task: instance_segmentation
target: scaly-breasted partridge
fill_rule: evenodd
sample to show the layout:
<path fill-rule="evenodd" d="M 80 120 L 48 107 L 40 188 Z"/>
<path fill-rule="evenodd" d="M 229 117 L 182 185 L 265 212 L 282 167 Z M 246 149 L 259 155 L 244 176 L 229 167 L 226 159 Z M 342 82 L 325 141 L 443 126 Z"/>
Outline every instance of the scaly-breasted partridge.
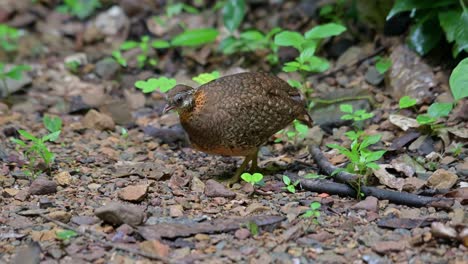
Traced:
<path fill-rule="evenodd" d="M 258 148 L 263 144 L 274 134 L 285 127 L 296 119 L 312 127 L 312 121 L 305 107 L 305 102 L 298 89 L 292 88 L 288 83 L 273 75 L 265 73 L 252 73 L 248 72 L 225 76 L 195 88 L 184 85 L 178 85 L 167 93 L 167 103 L 164 112 L 174 109 L 178 112 L 181 124 L 187 133 L 194 148 L 207 153 L 230 156 L 245 156 L 245 160 L 227 184 L 236 183 L 250 161 L 252 161 L 251 171 L 255 171 L 257 167 Z"/>

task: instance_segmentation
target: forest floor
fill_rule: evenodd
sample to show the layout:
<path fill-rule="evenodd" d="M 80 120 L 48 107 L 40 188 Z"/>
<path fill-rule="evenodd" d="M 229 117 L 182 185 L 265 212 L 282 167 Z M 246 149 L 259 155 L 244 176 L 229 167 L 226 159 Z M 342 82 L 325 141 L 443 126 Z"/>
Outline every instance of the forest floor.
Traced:
<path fill-rule="evenodd" d="M 308 190 L 302 183 L 296 185 L 294 194 L 284 188 L 283 174 L 293 179 L 324 174 L 310 153 L 310 146 L 317 144 L 330 164 L 340 167 L 348 162 L 346 156 L 326 146 L 333 143 L 348 147 L 351 143 L 344 133 L 353 129 L 351 123 L 341 120 L 340 103 L 314 106 L 311 111 L 315 124 L 304 136 L 289 140 L 279 134 L 260 149 L 260 164 L 264 175 L 262 187 L 240 182 L 229 189 L 217 182 L 218 177 L 233 175 L 242 158 L 210 155 L 191 149 L 176 113 L 161 114 L 165 104 L 164 95 L 158 92 L 145 95 L 134 86 L 134 82 L 156 76 L 172 76 L 180 83 L 195 85 L 191 78 L 203 72 L 219 71 L 221 76 L 246 71 L 269 71 L 284 79 L 297 78 L 293 73 L 286 74 L 277 66 L 270 66 L 261 52 L 237 53 L 229 56 L 216 52 L 216 43 L 196 48 L 176 48 L 148 55 L 159 58 L 157 67 L 136 68 L 136 51 L 123 52 L 130 65 L 125 69 L 108 57 L 124 40 L 148 34 L 170 37 L 180 32 L 180 22 L 194 28 L 205 27 L 221 28 L 217 12 L 209 10 L 202 14 L 179 13 L 164 27 L 154 23 L 151 14 L 160 13 L 161 7 L 152 2 L 144 9 L 133 1 L 121 1 L 120 5 L 102 7 L 88 20 L 79 20 L 45 5 L 8 0 L 8 8 L 0 9 L 0 22 L 28 31 L 21 38 L 13 57 L 0 51 L 0 60 L 31 65 L 31 70 L 19 81 L 9 81 L 10 94 L 0 101 L 0 263 L 152 263 L 157 260 L 166 263 L 468 263 L 468 203 L 467 99 L 461 100 L 448 116 L 437 120 L 443 127 L 435 132 L 418 129 L 416 115 L 425 113 L 432 103 L 453 101 L 449 86 L 450 67 L 439 58 L 424 60 L 405 46 L 403 37 L 387 37 L 377 34 L 359 38 L 348 32 L 324 43 L 321 54 L 330 61 L 332 74 L 310 74 L 307 80 L 313 91 L 306 97 L 331 99 L 366 95 L 372 99 L 345 101 L 356 109 L 365 109 L 374 115 L 363 124 L 363 132 L 382 136 L 372 150 L 387 150 L 367 184 L 380 189 L 445 198 L 450 204 L 412 206 L 404 201 L 397 203 L 372 196 L 360 197 Z M 285 1 L 271 15 L 262 8 L 250 8 L 246 19 L 252 28 L 266 29 L 276 26 L 304 32 L 312 27 L 318 18 L 308 14 L 308 4 Z M 24 130 L 39 138 L 49 133 L 43 122 L 43 116 L 59 116 L 63 123 L 58 140 L 44 143 L 56 157 L 48 169 L 40 158 L 33 162 L 11 138 L 20 138 L 31 145 L 17 130 Z M 377 72 L 375 52 L 393 62 L 385 74 Z M 417 106 L 400 110 L 398 99 L 404 95 L 419 99 Z M 289 48 L 279 50 L 280 61 L 289 61 L 297 55 Z M 311 210 L 310 203 L 320 202 L 320 208 Z M 303 217 L 310 210 L 320 212 L 311 217 Z M 324 175 L 328 183 L 333 183 L 333 177 Z M 103 19 L 107 26 L 95 26 Z"/>

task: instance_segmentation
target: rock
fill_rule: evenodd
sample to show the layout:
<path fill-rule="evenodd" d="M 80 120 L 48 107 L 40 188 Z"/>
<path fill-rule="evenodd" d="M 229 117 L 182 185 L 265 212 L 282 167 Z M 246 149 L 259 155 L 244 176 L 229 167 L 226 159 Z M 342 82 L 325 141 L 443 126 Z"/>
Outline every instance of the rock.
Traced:
<path fill-rule="evenodd" d="M 438 222 L 433 222 L 431 225 L 431 232 L 434 237 L 442 238 L 447 239 L 455 239 L 457 236 L 457 231 L 453 228 L 442 223 Z"/>
<path fill-rule="evenodd" d="M 102 114 L 104 114 L 110 116 L 113 121 L 117 124 L 119 125 L 126 126 L 130 124 L 133 120 L 133 118 L 131 112 L 132 112 L 126 101 L 122 100 L 115 100 L 104 103 L 99 109 Z"/>
<path fill-rule="evenodd" d="M 146 197 L 148 189 L 148 186 L 149 185 L 145 184 L 143 185 L 127 186 L 118 192 L 118 197 L 123 200 L 133 202 L 139 202 L 141 201 Z"/>
<path fill-rule="evenodd" d="M 234 235 L 237 239 L 242 240 L 243 240 L 247 239 L 250 235 L 250 231 L 248 229 L 244 228 L 241 228 L 237 230 L 236 231 Z"/>
<path fill-rule="evenodd" d="M 106 11 L 99 14 L 94 22 L 94 26 L 103 34 L 107 36 L 111 36 L 116 35 L 123 30 L 125 26 L 128 26 L 129 20 L 122 9 L 118 6 L 113 6 Z"/>
<path fill-rule="evenodd" d="M 78 225 L 91 225 L 95 224 L 99 222 L 99 219 L 93 216 L 73 216 L 71 219 L 72 222 Z"/>
<path fill-rule="evenodd" d="M 127 204 L 123 204 L 118 202 L 110 202 L 110 203 L 95 210 L 95 215 L 103 221 L 112 225 L 117 226 L 125 223 L 132 226 L 136 226 L 140 225 L 143 221 L 145 215 L 143 209 L 139 207 Z"/>
<path fill-rule="evenodd" d="M 207 197 L 218 197 L 233 198 L 237 195 L 234 192 L 228 189 L 223 185 L 220 183 L 214 180 L 211 179 L 206 182 L 205 191 L 205 193 Z"/>
<path fill-rule="evenodd" d="M 364 55 L 364 52 L 362 48 L 360 47 L 354 46 L 349 48 L 338 58 L 336 67 L 341 67 L 339 66 L 347 65 L 356 61 Z"/>
<path fill-rule="evenodd" d="M 53 181 L 41 178 L 37 178 L 39 179 L 34 180 L 30 186 L 29 189 L 29 193 L 32 195 L 38 195 L 51 194 L 56 192 L 57 190 L 57 184 Z"/>
<path fill-rule="evenodd" d="M 364 199 L 366 200 L 361 201 L 356 204 L 352 206 L 352 208 L 357 209 L 363 209 L 368 211 L 377 212 L 378 212 L 378 200 L 376 197 L 370 196 L 368 196 Z"/>
<path fill-rule="evenodd" d="M 179 217 L 183 216 L 183 209 L 182 205 L 173 205 L 169 207 L 169 212 L 170 216 L 176 218 L 174 217 Z"/>
<path fill-rule="evenodd" d="M 94 129 L 104 130 L 109 129 L 107 130 L 112 130 L 115 128 L 115 124 L 112 118 L 109 116 L 105 114 L 100 113 L 97 111 L 93 109 L 91 109 L 85 116 L 81 121 L 83 126 L 87 128 Z"/>
<path fill-rule="evenodd" d="M 386 253 L 390 252 L 401 251 L 405 249 L 406 247 L 406 243 L 404 243 L 401 241 L 379 241 L 372 245 L 372 249 L 378 253 Z"/>
<path fill-rule="evenodd" d="M 389 74 L 389 83 L 388 87 L 393 98 L 398 99 L 406 95 L 416 99 L 420 102 L 426 102 L 432 95 L 431 88 L 436 86 L 436 79 L 431 67 L 426 64 L 419 55 L 412 51 L 404 45 L 400 45 L 393 50 L 390 57 L 392 64 Z"/>
<path fill-rule="evenodd" d="M 29 190 L 30 189 L 27 188 L 20 190 L 15 196 L 14 198 L 17 200 L 25 202 L 23 201 L 26 201 L 29 197 L 30 195 Z"/>
<path fill-rule="evenodd" d="M 203 193 L 205 188 L 205 184 L 197 177 L 193 177 L 191 183 L 190 188 L 191 186 L 191 191 L 195 193 Z"/>
<path fill-rule="evenodd" d="M 369 67 L 366 72 L 365 76 L 365 80 L 370 84 L 375 85 L 379 85 L 384 79 L 384 75 L 378 72 L 376 68 L 374 67 Z"/>
<path fill-rule="evenodd" d="M 19 191 L 18 189 L 10 188 L 5 188 L 2 193 L 3 197 L 4 197 L 8 198 L 16 196 Z"/>
<path fill-rule="evenodd" d="M 96 191 L 103 185 L 95 183 L 92 183 L 87 186 L 89 190 L 94 191 Z"/>
<path fill-rule="evenodd" d="M 88 64 L 88 61 L 86 53 L 75 53 L 77 54 L 73 54 L 66 57 L 64 59 L 65 64 L 72 63 L 78 63 L 79 66 L 82 66 Z"/>
<path fill-rule="evenodd" d="M 142 251 L 157 255 L 158 256 L 165 257 L 169 256 L 170 251 L 170 247 L 167 245 L 162 243 L 158 240 L 147 240 L 149 241 L 144 241 L 139 244 L 139 248 L 140 247 Z"/>
<path fill-rule="evenodd" d="M 56 183 L 61 186 L 66 186 L 70 185 L 71 181 L 71 176 L 69 172 L 67 171 L 63 171 L 54 176 L 54 178 L 53 178 Z"/>
<path fill-rule="evenodd" d="M 17 80 L 9 78 L 6 78 L 6 87 L 5 87 L 3 82 L 0 82 L 0 98 L 5 97 L 11 94 L 20 90 L 24 87 L 32 83 L 32 80 L 30 76 L 24 72 L 23 71 L 22 78 L 18 80 Z M 9 70 L 15 66 L 15 65 L 6 64 L 4 70 L 5 72 L 9 71 Z"/>
<path fill-rule="evenodd" d="M 18 249 L 11 263 L 16 264 L 39 264 L 41 261 L 41 254 L 42 250 L 40 245 L 37 241 L 29 243 L 30 244 L 25 247 Z"/>
<path fill-rule="evenodd" d="M 104 58 L 97 62 L 95 66 L 95 73 L 103 79 L 108 80 L 109 80 L 113 79 L 116 75 L 120 68 L 120 66 L 114 59 L 110 58 Z"/>
<path fill-rule="evenodd" d="M 144 107 L 146 100 L 146 99 L 143 93 L 139 92 L 132 92 L 128 90 L 125 90 L 123 91 L 125 99 L 130 108 L 135 110 L 136 109 L 140 109 Z"/>
<path fill-rule="evenodd" d="M 429 178 L 427 184 L 430 187 L 437 189 L 449 189 L 453 186 L 454 186 L 458 179 L 457 175 L 453 173 L 443 169 L 437 169 Z"/>
<path fill-rule="evenodd" d="M 65 211 L 59 210 L 61 211 L 55 211 L 48 214 L 49 217 L 53 219 L 57 220 L 64 223 L 68 223 L 70 220 L 72 216 L 71 214 Z"/>

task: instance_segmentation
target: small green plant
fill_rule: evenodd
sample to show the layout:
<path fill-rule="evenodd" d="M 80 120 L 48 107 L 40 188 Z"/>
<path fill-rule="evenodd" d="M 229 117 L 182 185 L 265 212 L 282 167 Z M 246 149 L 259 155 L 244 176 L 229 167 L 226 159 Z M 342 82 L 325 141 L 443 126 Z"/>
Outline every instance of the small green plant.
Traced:
<path fill-rule="evenodd" d="M 251 232 L 249 233 L 253 236 L 257 236 L 259 233 L 259 228 L 256 222 L 254 221 L 250 221 L 246 224 L 246 228 Z"/>
<path fill-rule="evenodd" d="M 288 192 L 295 193 L 296 191 L 296 187 L 299 183 L 300 181 L 298 180 L 294 182 L 292 182 L 292 181 L 288 176 L 284 175 L 283 175 L 282 179 L 284 184 L 287 186 L 283 187 L 284 189 L 290 191 Z"/>
<path fill-rule="evenodd" d="M 143 68 L 147 65 L 156 66 L 158 61 L 154 58 L 150 58 L 150 49 L 152 48 L 159 49 L 171 47 L 170 46 L 169 42 L 162 40 L 151 40 L 149 36 L 142 36 L 140 42 L 136 41 L 126 41 L 120 46 L 120 50 L 124 51 L 136 48 L 140 49 L 141 53 L 137 55 L 137 64 L 139 68 Z M 127 64 L 119 52 L 114 51 L 112 55 L 122 66 Z"/>
<path fill-rule="evenodd" d="M 139 88 L 144 93 L 150 93 L 154 91 L 159 89 L 160 92 L 164 93 L 168 91 L 173 88 L 176 84 L 176 80 L 171 78 L 163 77 L 159 77 L 161 78 L 151 78 L 145 81 L 141 80 L 135 82 L 135 87 Z"/>
<path fill-rule="evenodd" d="M 181 13 L 184 11 L 191 14 L 197 14 L 199 13 L 198 9 L 194 7 L 184 3 L 171 3 L 166 6 L 166 15 L 168 18 L 172 18 L 172 17 Z"/>
<path fill-rule="evenodd" d="M 287 141 L 297 143 L 298 141 L 299 140 L 304 139 L 307 135 L 309 131 L 309 127 L 306 125 L 297 120 L 293 120 L 293 126 L 290 128 L 281 130 L 277 133 L 279 136 L 276 140 L 275 138 L 275 143 L 283 142 L 285 138 Z"/>
<path fill-rule="evenodd" d="M 343 18 L 345 14 L 345 6 L 346 0 L 338 0 L 333 3 L 327 4 L 321 7 L 319 12 L 319 16 L 324 19 L 333 22 L 341 24 L 343 24 Z"/>
<path fill-rule="evenodd" d="M 126 60 L 122 55 L 121 51 L 113 51 L 112 53 L 112 57 L 117 63 L 123 67 L 127 67 L 128 65 Z"/>
<path fill-rule="evenodd" d="M 45 127 L 50 133 L 54 133 L 59 132 L 56 137 L 53 137 L 49 140 L 53 141 L 56 141 L 58 138 L 60 134 L 62 127 L 62 119 L 59 117 L 47 115 L 46 114 L 43 118 L 43 123 Z"/>
<path fill-rule="evenodd" d="M 302 217 L 307 218 L 312 218 L 315 223 L 318 224 L 318 222 L 317 218 L 320 217 L 321 214 L 319 210 L 321 207 L 321 203 L 316 201 L 315 201 L 311 203 L 310 202 L 309 208 L 302 216 Z"/>
<path fill-rule="evenodd" d="M 354 111 L 352 105 L 348 104 L 341 104 L 340 106 L 340 110 L 346 114 L 341 117 L 342 120 L 351 120 L 355 122 L 358 122 L 366 120 L 373 117 L 373 113 L 368 113 L 366 110 L 362 109 Z"/>
<path fill-rule="evenodd" d="M 247 173 L 243 173 L 241 176 L 242 179 L 248 183 L 249 183 L 253 186 L 258 184 L 262 182 L 263 178 L 263 174 L 259 173 L 252 173 L 254 174 Z"/>
<path fill-rule="evenodd" d="M 77 17 L 80 19 L 84 19 L 92 15 L 97 8 L 101 7 L 101 4 L 99 0 L 64 0 L 62 5 L 61 5 L 56 9 L 60 12 L 69 14 Z"/>
<path fill-rule="evenodd" d="M 436 132 L 437 130 L 438 129 L 443 127 L 443 124 L 439 124 L 437 123 L 439 119 L 440 118 L 448 116 L 451 111 L 453 107 L 453 103 L 433 103 L 428 109 L 426 114 L 421 114 L 416 117 L 417 122 L 422 126 L 424 126 L 429 127 L 431 132 Z"/>
<path fill-rule="evenodd" d="M 5 89 L 3 90 L 7 91 L 7 96 L 9 92 L 8 84 L 7 83 L 7 79 L 21 80 L 24 72 L 31 70 L 31 67 L 27 65 L 18 65 L 14 66 L 8 70 L 7 71 L 6 66 L 4 63 L 0 62 L 0 79 Z"/>
<path fill-rule="evenodd" d="M 0 48 L 7 52 L 11 52 L 17 50 L 17 46 L 18 40 L 20 36 L 19 31 L 15 28 L 9 26 L 5 24 L 0 24 Z"/>
<path fill-rule="evenodd" d="M 193 80 L 199 84 L 202 85 L 209 82 L 214 80 L 220 77 L 220 73 L 218 71 L 214 71 L 210 73 L 203 73 L 197 76 L 192 78 L 192 80 Z"/>
<path fill-rule="evenodd" d="M 389 70 L 392 64 L 392 62 L 389 58 L 385 58 L 378 56 L 377 55 L 377 60 L 375 66 L 377 71 L 381 74 L 383 74 Z"/>
<path fill-rule="evenodd" d="M 65 63 L 65 67 L 72 73 L 74 74 L 78 73 L 79 67 L 80 67 L 80 63 L 77 61 L 70 61 Z"/>
<path fill-rule="evenodd" d="M 68 240 L 72 238 L 77 236 L 78 235 L 75 231 L 71 230 L 57 230 L 56 233 L 56 238 L 60 240 Z"/>
<path fill-rule="evenodd" d="M 210 43 L 215 41 L 219 33 L 216 29 L 212 28 L 200 28 L 198 29 L 189 29 L 174 37 L 171 41 L 171 46 L 176 47 L 197 47 L 205 44 Z"/>
<path fill-rule="evenodd" d="M 408 96 L 404 96 L 400 98 L 399 103 L 399 108 L 402 109 L 403 109 L 415 106 L 417 104 L 417 100 Z"/>

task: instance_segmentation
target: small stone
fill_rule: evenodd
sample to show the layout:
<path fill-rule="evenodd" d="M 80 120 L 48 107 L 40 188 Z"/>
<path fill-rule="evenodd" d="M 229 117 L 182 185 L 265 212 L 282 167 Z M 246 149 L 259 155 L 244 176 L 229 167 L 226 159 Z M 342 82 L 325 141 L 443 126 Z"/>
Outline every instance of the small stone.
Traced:
<path fill-rule="evenodd" d="M 374 67 L 369 67 L 365 75 L 365 80 L 370 84 L 375 85 L 379 85 L 384 79 L 384 75 L 378 72 L 376 68 Z"/>
<path fill-rule="evenodd" d="M 118 192 L 118 197 L 123 200 L 133 202 L 139 202 L 143 200 L 146 197 L 148 189 L 148 185 L 145 184 L 143 185 L 127 186 Z"/>
<path fill-rule="evenodd" d="M 367 196 L 365 199 L 365 200 L 359 202 L 353 206 L 352 207 L 352 208 L 357 209 L 362 209 L 373 212 L 378 212 L 378 199 L 375 197 L 371 196 Z"/>
<path fill-rule="evenodd" d="M 65 211 L 59 210 L 61 211 L 55 211 L 48 214 L 49 217 L 53 219 L 57 220 L 64 223 L 68 223 L 70 220 L 72 216 L 71 214 Z"/>
<path fill-rule="evenodd" d="M 142 250 L 142 251 L 158 255 L 158 256 L 165 257 L 169 256 L 170 248 L 168 245 L 164 244 L 157 240 L 147 240 L 149 241 L 144 241 L 139 244 L 139 246 Z"/>
<path fill-rule="evenodd" d="M 125 204 L 117 202 L 110 202 L 110 203 L 95 210 L 95 215 L 102 220 L 107 223 L 117 226 L 125 223 L 132 226 L 136 226 L 140 225 L 143 221 L 145 215 L 143 209 L 139 207 L 128 204 Z"/>
<path fill-rule="evenodd" d="M 96 191 L 103 185 L 95 183 L 92 183 L 87 186 L 89 190 L 94 191 Z"/>
<path fill-rule="evenodd" d="M 455 174 L 443 169 L 437 169 L 429 178 L 427 184 L 430 187 L 437 189 L 449 189 L 453 186 L 454 186 L 458 179 L 458 176 Z"/>
<path fill-rule="evenodd" d="M 176 218 L 174 217 L 179 217 L 183 216 L 183 209 L 182 205 L 172 205 L 172 207 L 171 205 L 169 209 L 170 215 L 170 216 Z"/>
<path fill-rule="evenodd" d="M 233 198 L 237 195 L 234 192 L 228 189 L 223 185 L 220 183 L 214 180 L 211 179 L 206 182 L 205 191 L 205 193 L 207 197 L 218 197 Z"/>
<path fill-rule="evenodd" d="M 104 58 L 97 62 L 95 66 L 95 70 L 96 74 L 102 78 L 102 79 L 109 80 L 113 78 L 116 74 L 120 68 L 119 64 L 113 59 L 109 58 Z"/>
<path fill-rule="evenodd" d="M 206 241 L 210 240 L 210 236 L 206 234 L 200 233 L 197 234 L 193 237 L 198 241 Z"/>
<path fill-rule="evenodd" d="M 16 194 L 14 198 L 17 200 L 22 201 L 26 201 L 29 197 L 30 196 L 29 189 L 27 188 L 23 188 L 25 189 L 22 189 Z"/>
<path fill-rule="evenodd" d="M 39 208 L 41 209 L 45 209 L 49 208 L 54 207 L 54 204 L 53 203 L 49 198 L 45 197 L 41 197 L 39 200 Z"/>
<path fill-rule="evenodd" d="M 401 241 L 379 241 L 381 242 L 376 242 L 376 243 L 372 245 L 372 248 L 375 252 L 380 253 L 384 253 L 401 251 L 405 249 L 406 245 L 406 243 L 402 243 Z"/>
<path fill-rule="evenodd" d="M 71 181 L 71 176 L 69 172 L 67 171 L 63 171 L 54 176 L 54 180 L 58 185 L 62 186 L 66 186 L 70 185 Z"/>
<path fill-rule="evenodd" d="M 72 222 L 78 225 L 92 225 L 97 223 L 98 221 L 99 223 L 99 219 L 93 216 L 73 216 L 71 219 Z"/>
<path fill-rule="evenodd" d="M 39 178 L 35 180 L 34 180 L 29 188 L 29 193 L 32 195 L 42 195 L 55 193 L 57 190 L 57 184 L 53 181 L 48 180 L 43 178 Z"/>
<path fill-rule="evenodd" d="M 112 118 L 106 114 L 100 113 L 97 111 L 93 109 L 87 112 L 87 113 L 81 121 L 83 126 L 87 128 L 93 129 L 104 130 L 112 130 L 115 128 L 115 124 Z"/>
<path fill-rule="evenodd" d="M 10 188 L 6 188 L 2 190 L 4 191 L 3 192 L 2 195 L 7 198 L 13 197 L 16 196 L 19 191 L 18 189 Z"/>
<path fill-rule="evenodd" d="M 248 229 L 244 228 L 241 228 L 237 230 L 236 231 L 234 235 L 237 239 L 242 240 L 243 240 L 247 239 L 250 235 L 250 231 Z"/>
<path fill-rule="evenodd" d="M 205 188 L 205 184 L 197 177 L 193 177 L 191 183 L 191 188 L 192 192 L 199 193 L 203 193 Z"/>

